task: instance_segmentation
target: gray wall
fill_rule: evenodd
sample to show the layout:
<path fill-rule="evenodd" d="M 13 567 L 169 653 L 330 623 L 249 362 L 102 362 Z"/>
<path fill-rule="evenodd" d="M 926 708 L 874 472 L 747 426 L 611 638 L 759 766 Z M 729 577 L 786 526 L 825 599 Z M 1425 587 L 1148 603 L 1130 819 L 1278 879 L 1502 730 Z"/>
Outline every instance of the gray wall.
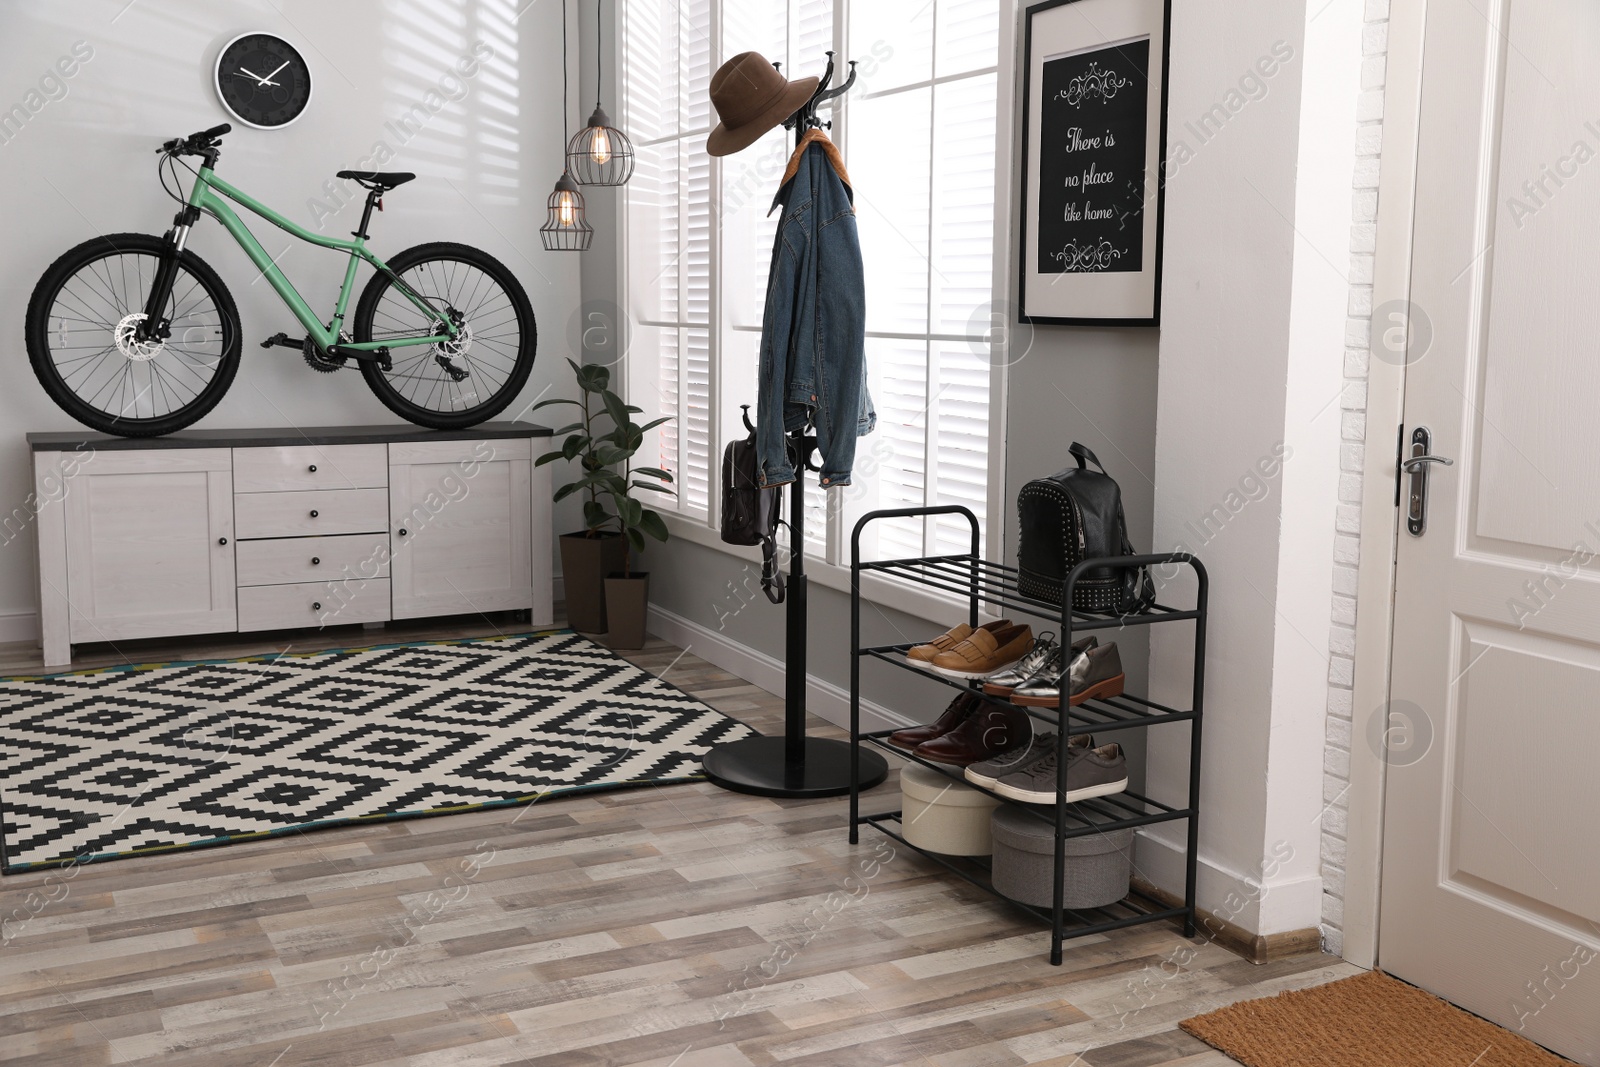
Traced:
<path fill-rule="evenodd" d="M 313 69 L 314 98 L 297 123 L 275 132 L 238 128 L 226 140 L 219 174 L 290 217 L 312 226 L 335 171 L 360 165 L 382 141 L 394 154 L 384 167 L 417 171 L 418 180 L 390 194 L 372 229 L 374 250 L 385 256 L 420 242 L 445 239 L 477 245 L 499 258 L 523 281 L 541 327 L 541 351 L 532 378 L 508 418 L 555 382 L 567 393 L 563 325 L 579 298 L 574 259 L 541 251 L 537 230 L 561 163 L 560 6 L 503 0 L 258 0 L 138 0 L 63 0 L 47 4 L 2 0 L 0 9 L 0 184 L 8 209 L 0 278 L 0 321 L 6 323 L 6 377 L 0 395 L 0 516 L 9 519 L 0 548 L 0 640 L 22 640 L 34 634 L 34 544 L 27 499 L 32 487 L 22 434 L 76 425 L 44 393 L 28 370 L 22 343 L 23 313 L 32 288 L 49 263 L 70 247 L 100 233 L 165 231 L 175 210 L 156 179 L 154 149 L 165 140 L 227 120 L 211 84 L 216 54 L 225 42 L 245 30 L 277 31 L 301 48 Z M 280 329 L 297 335 L 297 324 L 219 225 L 203 219 L 189 245 L 219 271 L 239 305 L 244 327 L 244 364 L 230 393 L 201 427 L 394 423 L 354 371 L 320 376 L 289 349 L 261 350 L 256 343 Z M 252 229 L 289 274 L 313 307 L 331 313 L 344 262 L 337 254 L 297 243 L 262 221 Z M 359 201 L 322 220 L 323 231 L 342 235 L 359 221 Z M 64 80 L 52 68 L 81 40 L 93 53 Z M 493 51 L 480 63 L 472 52 L 475 43 Z M 465 58 L 470 75 L 452 69 Z"/>

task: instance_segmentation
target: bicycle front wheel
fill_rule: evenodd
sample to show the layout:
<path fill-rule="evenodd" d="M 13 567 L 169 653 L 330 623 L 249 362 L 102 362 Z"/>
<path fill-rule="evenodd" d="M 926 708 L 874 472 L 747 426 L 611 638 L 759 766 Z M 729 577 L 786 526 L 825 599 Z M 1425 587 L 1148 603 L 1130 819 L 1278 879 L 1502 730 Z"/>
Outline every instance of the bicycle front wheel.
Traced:
<path fill-rule="evenodd" d="M 34 373 L 53 401 L 82 423 L 101 432 L 131 437 L 163 435 L 192 424 L 214 408 L 231 385 L 240 363 L 240 322 L 234 301 L 215 271 L 188 250 L 181 253 L 159 332 L 140 330 L 166 242 L 162 238 L 141 234 L 117 234 L 91 239 L 65 253 L 45 272 L 30 298 L 25 327 L 26 343 Z"/>
<path fill-rule="evenodd" d="M 458 336 L 432 344 L 394 347 L 389 370 L 372 361 L 362 361 L 361 370 L 370 388 L 389 409 L 409 421 L 434 429 L 461 429 L 484 421 L 505 410 L 525 385 L 535 360 L 537 333 L 532 307 L 522 286 L 505 266 L 487 253 L 461 244 L 431 243 L 408 249 L 388 262 L 395 276 L 440 312 L 458 321 Z M 388 274 L 378 273 L 368 283 L 357 306 L 353 330 L 358 343 L 427 335 L 437 330 L 437 318 L 419 308 Z"/>

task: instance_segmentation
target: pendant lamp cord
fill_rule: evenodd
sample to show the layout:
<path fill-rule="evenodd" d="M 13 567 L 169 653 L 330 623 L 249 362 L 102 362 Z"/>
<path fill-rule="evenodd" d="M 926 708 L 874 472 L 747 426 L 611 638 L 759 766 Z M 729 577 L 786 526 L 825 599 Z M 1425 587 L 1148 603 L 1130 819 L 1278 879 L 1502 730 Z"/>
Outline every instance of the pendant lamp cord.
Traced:
<path fill-rule="evenodd" d="M 603 29 L 603 10 L 606 0 L 597 0 L 597 98 L 596 109 L 600 110 L 603 93 L 603 52 L 604 48 Z"/>
<path fill-rule="evenodd" d="M 567 0 L 562 0 L 563 82 L 563 108 L 562 112 L 563 128 L 563 147 L 568 142 L 568 46 L 567 23 Z M 564 174 L 567 169 L 564 161 Z"/>

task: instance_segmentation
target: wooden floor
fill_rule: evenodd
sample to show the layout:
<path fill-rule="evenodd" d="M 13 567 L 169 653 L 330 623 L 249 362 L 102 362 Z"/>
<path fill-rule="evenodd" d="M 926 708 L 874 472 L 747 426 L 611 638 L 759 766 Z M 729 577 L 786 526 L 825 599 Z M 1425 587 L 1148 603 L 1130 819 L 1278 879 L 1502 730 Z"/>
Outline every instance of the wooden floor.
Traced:
<path fill-rule="evenodd" d="M 1175 1028 L 1179 1019 L 1235 1001 L 1357 973 L 1338 959 L 1317 954 L 1258 967 L 1163 923 L 1070 943 L 1064 967 L 1048 966 L 1044 931 L 870 831 L 852 848 L 843 827 L 845 800 L 775 801 L 689 784 L 549 801 L 526 808 L 324 831 L 257 843 L 13 876 L 0 880 L 0 1066 L 158 1064 L 164 1067 L 293 1067 L 297 1065 L 766 1067 L 1214 1066 L 1233 1062 Z M 75 667 L 196 658 L 495 633 L 495 624 L 332 631 L 313 638 L 196 640 L 83 650 Z M 778 699 L 688 654 L 659 642 L 631 658 L 717 708 L 770 732 L 782 717 Z M 0 646 L 0 674 L 38 672 L 32 646 Z M 893 780 L 875 794 L 882 810 L 897 805 Z"/>

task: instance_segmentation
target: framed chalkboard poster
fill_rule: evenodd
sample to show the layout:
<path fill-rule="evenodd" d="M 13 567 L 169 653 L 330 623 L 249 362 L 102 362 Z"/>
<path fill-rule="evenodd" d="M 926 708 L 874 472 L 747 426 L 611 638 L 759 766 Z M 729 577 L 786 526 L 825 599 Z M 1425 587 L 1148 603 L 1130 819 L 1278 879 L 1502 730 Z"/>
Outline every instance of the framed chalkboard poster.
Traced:
<path fill-rule="evenodd" d="M 1020 319 L 1027 323 L 1151 326 L 1159 324 L 1167 58 L 1171 0 L 1049 0 L 1026 11 L 1021 208 Z"/>

